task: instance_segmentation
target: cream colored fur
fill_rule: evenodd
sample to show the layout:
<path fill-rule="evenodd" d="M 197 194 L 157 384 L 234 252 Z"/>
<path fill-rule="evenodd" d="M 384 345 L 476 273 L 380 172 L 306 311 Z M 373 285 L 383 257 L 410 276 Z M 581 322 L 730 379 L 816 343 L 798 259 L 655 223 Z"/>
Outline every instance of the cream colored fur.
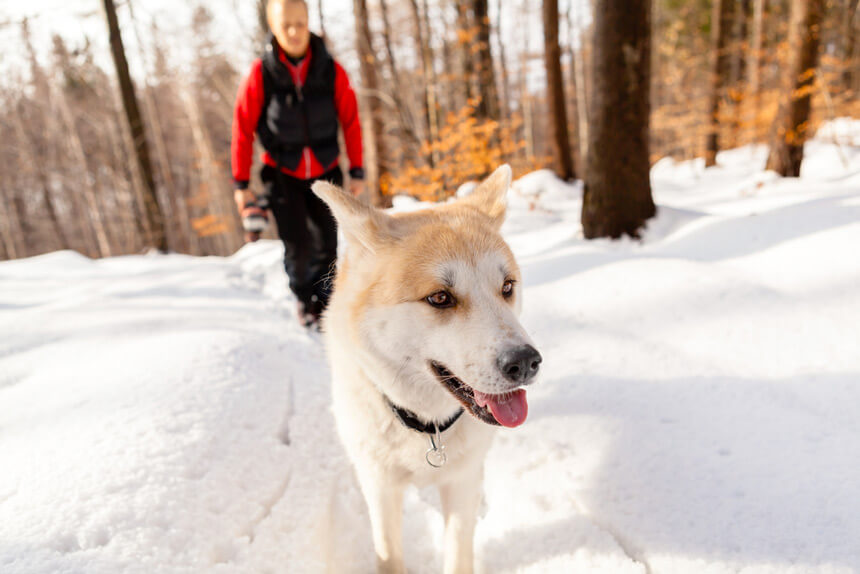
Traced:
<path fill-rule="evenodd" d="M 470 386 L 486 393 L 503 393 L 513 386 L 498 373 L 496 358 L 503 346 L 530 344 L 530 339 L 517 320 L 521 302 L 520 272 L 510 250 L 498 233 L 505 213 L 505 196 L 511 181 L 511 168 L 503 165 L 466 198 L 428 210 L 392 215 L 365 205 L 335 186 L 319 182 L 312 189 L 331 206 L 347 242 L 337 270 L 334 292 L 322 324 L 333 375 L 333 408 L 340 437 L 355 468 L 369 511 L 379 572 L 404 572 L 401 534 L 403 493 L 408 484 L 439 486 L 445 522 L 444 572 L 449 574 L 473 572 L 473 536 L 482 493 L 483 465 L 495 428 L 466 413 L 441 437 L 449 460 L 441 469 L 429 466 L 424 457 L 429 445 L 427 436 L 402 426 L 384 400 L 383 395 L 426 420 L 445 421 L 461 406 L 436 378 L 429 366 L 429 360 L 441 361 Z M 457 307 L 443 311 L 430 306 L 425 298 L 445 287 L 457 296 Z M 499 292 L 507 278 L 515 280 L 513 297 L 505 300 Z"/>

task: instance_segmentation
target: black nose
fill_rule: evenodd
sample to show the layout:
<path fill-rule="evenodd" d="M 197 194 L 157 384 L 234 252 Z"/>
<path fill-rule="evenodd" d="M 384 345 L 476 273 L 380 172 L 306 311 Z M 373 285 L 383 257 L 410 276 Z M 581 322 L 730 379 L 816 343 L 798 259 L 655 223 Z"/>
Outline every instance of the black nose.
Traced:
<path fill-rule="evenodd" d="M 538 371 L 542 358 L 540 354 L 536 349 L 529 345 L 517 347 L 506 350 L 499 356 L 497 364 L 503 375 L 510 381 L 520 384 L 526 384 L 531 381 Z"/>

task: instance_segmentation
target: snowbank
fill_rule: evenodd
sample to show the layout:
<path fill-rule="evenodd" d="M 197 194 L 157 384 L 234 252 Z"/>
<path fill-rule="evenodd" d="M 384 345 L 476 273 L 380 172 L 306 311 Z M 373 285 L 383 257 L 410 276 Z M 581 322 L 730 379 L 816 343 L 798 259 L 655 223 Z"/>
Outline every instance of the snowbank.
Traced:
<path fill-rule="evenodd" d="M 478 526 L 476 548 L 484 572 L 837 573 L 860 572 L 860 419 L 856 415 L 860 397 L 860 265 L 854 249 L 860 242 L 860 122 L 843 120 L 818 132 L 799 180 L 781 180 L 761 172 L 764 150 L 750 147 L 720 154 L 718 167 L 705 170 L 698 162 L 657 164 L 652 174 L 659 211 L 641 241 L 584 241 L 578 228 L 581 189 L 538 171 L 515 182 L 505 233 L 520 259 L 526 286 L 524 320 L 545 358 L 541 382 L 530 390 L 530 421 L 514 431 L 499 431 L 486 465 L 485 512 Z M 140 256 L 93 261 L 67 251 L 0 265 L 0 571 L 5 573 L 106 572 L 368 572 L 373 564 L 366 510 L 331 424 L 327 368 L 318 337 L 297 326 L 275 242 L 259 242 L 228 258 Z M 412 490 L 407 497 L 404 540 L 410 572 L 440 572 L 442 524 L 435 492 Z"/>

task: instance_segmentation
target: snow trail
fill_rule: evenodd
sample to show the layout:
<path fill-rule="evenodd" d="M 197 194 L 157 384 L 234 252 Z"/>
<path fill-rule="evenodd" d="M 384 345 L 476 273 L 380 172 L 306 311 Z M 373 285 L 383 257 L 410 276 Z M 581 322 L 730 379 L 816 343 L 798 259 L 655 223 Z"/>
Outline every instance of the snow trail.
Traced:
<path fill-rule="evenodd" d="M 476 551 L 483 573 L 647 573 L 843 574 L 860 572 L 860 421 L 855 412 L 860 400 L 860 261 L 860 121 L 841 121 L 809 146 L 802 178 L 783 181 L 761 172 L 761 149 L 749 148 L 720 153 L 718 168 L 663 160 L 652 171 L 659 213 L 640 241 L 584 241 L 579 234 L 580 186 L 559 183 L 544 171 L 517 180 L 504 232 L 524 269 L 524 323 L 544 356 L 540 381 L 529 389 L 530 418 L 523 427 L 498 433 L 485 465 L 485 511 L 476 530 Z M 328 369 L 319 336 L 297 325 L 275 241 L 248 245 L 232 257 L 132 256 L 93 261 L 68 251 L 0 264 L 0 570 L 5 574 L 90 573 L 363 573 L 373 570 L 374 560 L 365 505 L 336 434 L 329 405 Z M 421 574 L 441 571 L 442 521 L 435 492 L 409 490 L 405 502 L 404 540 L 408 571 Z M 416 207 L 399 198 L 398 210 Z"/>

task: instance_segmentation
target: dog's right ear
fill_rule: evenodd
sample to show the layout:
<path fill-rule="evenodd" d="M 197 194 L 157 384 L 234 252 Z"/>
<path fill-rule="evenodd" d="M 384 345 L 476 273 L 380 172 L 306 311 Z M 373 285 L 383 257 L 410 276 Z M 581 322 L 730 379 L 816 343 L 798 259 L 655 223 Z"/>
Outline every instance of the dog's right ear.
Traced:
<path fill-rule="evenodd" d="M 383 212 L 360 201 L 351 194 L 332 184 L 324 181 L 316 181 L 311 188 L 314 193 L 327 203 L 344 234 L 373 253 L 386 237 L 390 226 L 390 216 Z"/>
<path fill-rule="evenodd" d="M 504 221 L 507 203 L 506 196 L 512 181 L 512 169 L 507 163 L 497 169 L 475 188 L 473 192 L 459 201 L 477 208 L 489 217 L 495 227 L 499 229 Z"/>

